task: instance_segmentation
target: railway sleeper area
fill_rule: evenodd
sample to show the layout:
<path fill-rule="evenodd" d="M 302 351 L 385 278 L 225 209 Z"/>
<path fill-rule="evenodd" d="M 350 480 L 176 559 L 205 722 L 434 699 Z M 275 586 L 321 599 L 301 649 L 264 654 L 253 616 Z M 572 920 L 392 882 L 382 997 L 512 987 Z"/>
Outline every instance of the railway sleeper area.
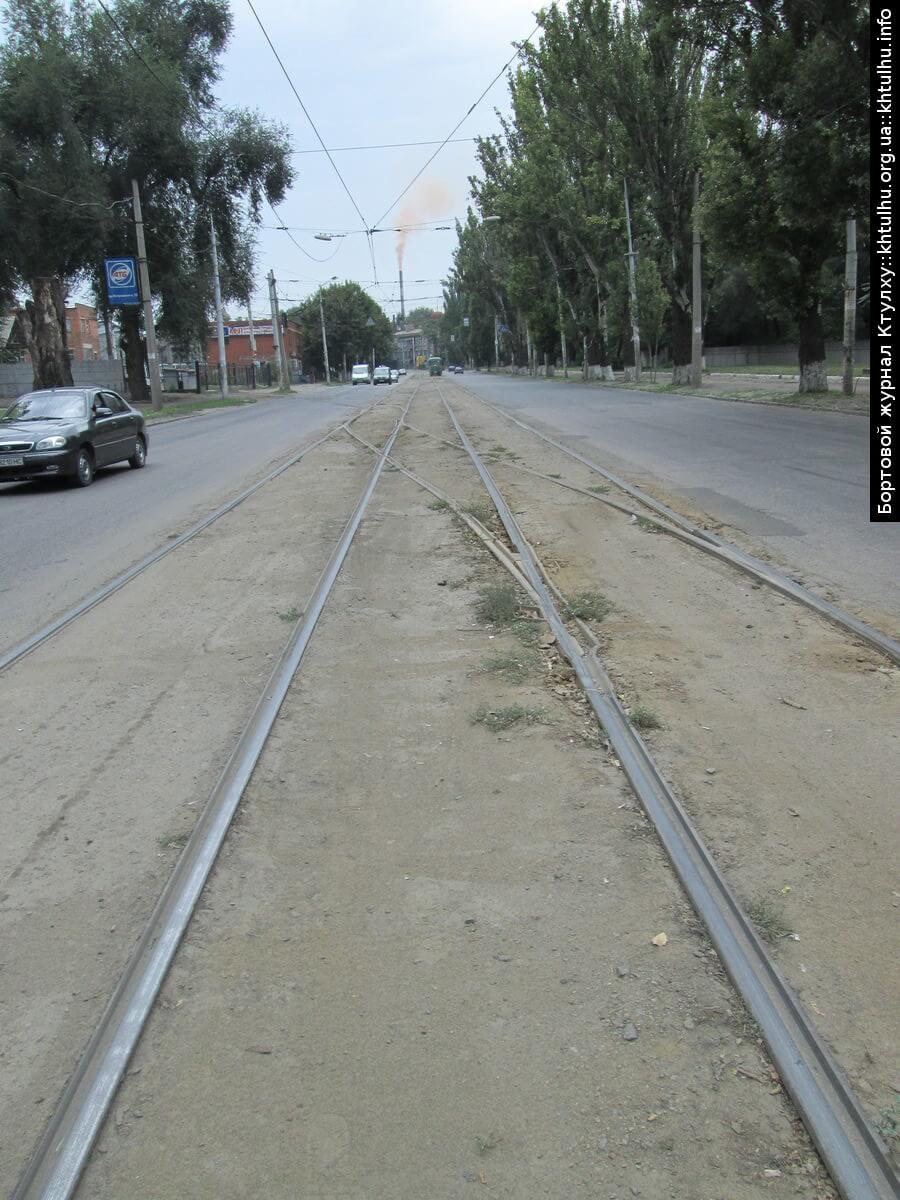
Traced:
<path fill-rule="evenodd" d="M 3 706 L 5 864 L 2 909 L 0 1187 L 31 1197 L 27 1163 L 48 1154 L 53 1114 L 112 992 L 211 793 L 368 482 L 375 486 L 142 1034 L 84 1162 L 77 1197 L 380 1199 L 434 1197 L 670 1197 L 687 1200 L 840 1195 L 750 1016 L 688 900 L 604 730 L 520 574 L 522 563 L 449 417 L 447 399 L 558 592 L 559 609 L 582 650 L 595 644 L 624 706 L 886 1145 L 900 1069 L 896 1051 L 894 942 L 898 899 L 884 848 L 892 835 L 898 672 L 892 661 L 824 619 L 645 521 L 623 492 L 486 407 L 454 380 L 398 386 L 352 430 L 377 449 L 397 435 L 385 460 L 343 430 L 209 528 L 0 676 L 17 701 Z M 109 728 L 108 754 L 71 759 L 84 720 Z M 885 1197 L 897 1183 L 888 1166 L 868 1195 Z"/>

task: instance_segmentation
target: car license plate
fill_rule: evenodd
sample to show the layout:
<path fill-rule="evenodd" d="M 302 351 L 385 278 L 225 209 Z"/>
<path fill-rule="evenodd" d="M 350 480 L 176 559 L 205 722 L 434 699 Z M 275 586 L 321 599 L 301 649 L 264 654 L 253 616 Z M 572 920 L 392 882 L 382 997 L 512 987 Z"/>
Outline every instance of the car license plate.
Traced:
<path fill-rule="evenodd" d="M 11 467 L 24 466 L 24 460 L 22 456 L 5 454 L 0 454 L 0 467 L 6 466 Z"/>

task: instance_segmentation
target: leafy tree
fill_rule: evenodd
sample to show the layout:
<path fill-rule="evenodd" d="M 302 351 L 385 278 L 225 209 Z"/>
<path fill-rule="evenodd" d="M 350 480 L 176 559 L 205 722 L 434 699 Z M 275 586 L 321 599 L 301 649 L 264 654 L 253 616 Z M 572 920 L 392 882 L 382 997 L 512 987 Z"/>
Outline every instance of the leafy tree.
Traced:
<path fill-rule="evenodd" d="M 292 181 L 286 132 L 247 111 L 215 111 L 213 90 L 220 56 L 232 28 L 227 0 L 116 0 L 111 10 L 116 24 L 78 0 L 70 6 L 58 0 L 10 0 L 3 17 L 9 37 L 0 59 L 0 285 L 30 292 L 24 325 L 34 365 L 36 386 L 71 382 L 62 309 L 66 290 L 75 280 L 90 279 L 101 296 L 100 265 L 103 256 L 131 251 L 130 180 L 140 180 L 151 280 L 159 303 L 160 329 L 176 340 L 203 339 L 210 306 L 209 221 L 215 219 L 226 301 L 245 297 L 252 269 L 253 231 L 263 197 L 277 203 Z M 122 321 L 132 399 L 144 398 L 140 312 L 125 309 Z"/>
<path fill-rule="evenodd" d="M 286 316 L 300 325 L 305 359 L 324 375 L 324 358 L 319 300 L 324 312 L 330 366 L 335 370 L 340 363 L 345 371 L 355 362 L 369 362 L 374 348 L 376 363 L 386 363 L 394 360 L 394 329 L 390 320 L 372 297 L 356 282 L 333 283 L 321 288 L 302 304 L 287 310 Z M 370 318 L 375 324 L 368 325 Z"/>
<path fill-rule="evenodd" d="M 636 285 L 641 334 L 650 352 L 652 376 L 655 381 L 660 339 L 663 331 L 664 319 L 671 303 L 670 298 L 663 284 L 659 270 L 653 258 L 645 256 L 638 259 L 636 270 Z"/>
<path fill-rule="evenodd" d="M 419 307 L 409 311 L 406 316 L 406 327 L 413 329 L 418 328 L 422 330 L 424 336 L 432 341 L 435 345 L 439 344 L 442 325 L 442 315 L 429 308 Z"/>
<path fill-rule="evenodd" d="M 770 317 L 795 321 L 799 331 L 800 392 L 827 390 L 822 305 L 828 290 L 827 262 L 840 248 L 847 213 L 868 211 L 868 105 L 869 7 L 858 0 L 755 0 L 752 5 L 728 4 L 717 46 L 717 70 L 706 103 L 706 120 L 713 140 L 706 170 L 705 223 L 720 258 L 743 265 L 752 284 L 760 290 Z"/>

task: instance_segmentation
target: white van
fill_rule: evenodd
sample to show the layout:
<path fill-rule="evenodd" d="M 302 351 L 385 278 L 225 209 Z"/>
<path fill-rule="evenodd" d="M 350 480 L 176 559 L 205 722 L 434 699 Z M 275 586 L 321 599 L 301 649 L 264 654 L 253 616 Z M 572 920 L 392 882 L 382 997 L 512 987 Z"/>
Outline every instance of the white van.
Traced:
<path fill-rule="evenodd" d="M 367 363 L 353 365 L 351 375 L 351 381 L 354 387 L 359 383 L 369 384 L 371 382 L 370 377 L 370 369 Z"/>

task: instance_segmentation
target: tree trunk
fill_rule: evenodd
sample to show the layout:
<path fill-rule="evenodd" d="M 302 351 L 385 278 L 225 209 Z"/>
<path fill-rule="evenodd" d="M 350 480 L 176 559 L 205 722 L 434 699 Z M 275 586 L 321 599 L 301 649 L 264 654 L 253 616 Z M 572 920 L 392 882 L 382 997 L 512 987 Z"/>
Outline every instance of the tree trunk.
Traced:
<path fill-rule="evenodd" d="M 73 379 L 67 345 L 65 314 L 65 293 L 63 281 L 57 277 L 34 277 L 30 282 L 32 299 L 26 302 L 24 311 L 20 311 L 20 321 L 33 369 L 33 389 L 73 386 Z"/>
<path fill-rule="evenodd" d="M 609 344 L 609 334 L 607 304 L 601 297 L 598 288 L 598 355 L 601 372 L 600 376 L 603 380 L 610 381 L 614 379 L 613 369 L 610 361 Z"/>
<path fill-rule="evenodd" d="M 145 375 L 145 349 L 140 330 L 140 312 L 134 308 L 123 308 L 121 318 L 121 344 L 124 352 L 129 396 L 130 403 L 135 404 L 147 404 L 151 398 Z"/>
<path fill-rule="evenodd" d="M 814 302 L 799 318 L 799 356 L 800 374 L 799 393 L 828 392 L 827 373 L 825 355 L 824 332 L 818 302 Z"/>
<path fill-rule="evenodd" d="M 683 308 L 676 299 L 671 306 L 672 322 L 672 350 L 673 362 L 672 385 L 688 385 L 691 381 L 692 337 L 692 320 L 690 310 Z"/>

